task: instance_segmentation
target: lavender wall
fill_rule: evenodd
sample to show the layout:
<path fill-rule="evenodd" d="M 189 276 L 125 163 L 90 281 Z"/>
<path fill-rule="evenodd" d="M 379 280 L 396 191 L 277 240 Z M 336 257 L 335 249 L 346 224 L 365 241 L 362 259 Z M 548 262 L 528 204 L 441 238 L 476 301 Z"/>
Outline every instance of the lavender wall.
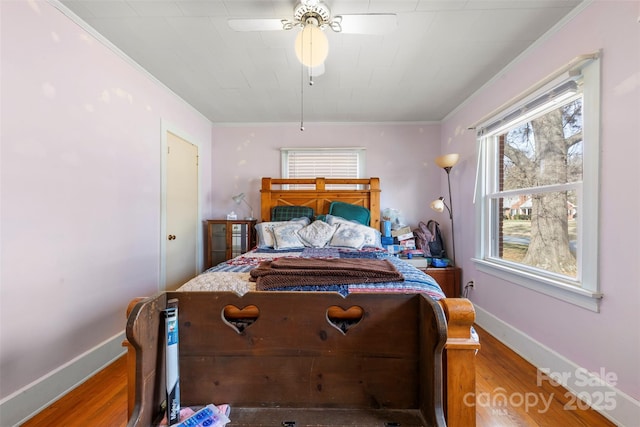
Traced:
<path fill-rule="evenodd" d="M 440 149 L 439 143 L 440 137 L 439 124 L 379 124 L 306 124 L 304 133 L 300 131 L 298 124 L 227 127 L 215 127 L 213 133 L 213 165 L 212 184 L 215 189 L 211 208 L 215 217 L 224 218 L 228 212 L 234 210 L 242 217 L 250 214 L 246 205 L 239 207 L 231 200 L 231 196 L 244 191 L 255 212 L 255 217 L 259 215 L 261 177 L 281 177 L 280 147 L 366 147 L 366 167 L 365 176 L 378 176 L 382 181 L 381 208 L 395 208 L 401 211 L 407 223 L 415 225 L 418 221 L 440 216 L 428 208 L 430 201 L 439 196 L 440 184 L 444 172 L 436 167 L 433 161 Z"/>
<path fill-rule="evenodd" d="M 211 123 L 182 101 L 110 50 L 46 1 L 4 1 L 0 3 L 1 21 L 2 106 L 1 161 L 2 170 L 0 330 L 0 398 L 4 398 L 64 366 L 77 357 L 121 333 L 125 325 L 125 308 L 132 298 L 151 294 L 158 289 L 160 263 L 161 181 L 161 121 L 169 121 L 176 131 L 181 130 L 200 146 L 203 187 L 210 190 Z M 205 203 L 203 217 L 211 215 Z"/>
<path fill-rule="evenodd" d="M 455 169 L 454 184 L 458 189 L 456 231 L 468 245 L 459 245 L 465 280 L 474 279 L 477 285 L 470 295 L 475 305 L 528 335 L 561 356 L 591 371 L 598 372 L 602 369 L 617 375 L 616 387 L 636 400 L 640 400 L 640 331 L 639 251 L 640 226 L 636 216 L 640 206 L 639 190 L 640 130 L 640 3 L 628 1 L 596 1 L 549 38 L 540 42 L 492 83 L 478 93 L 442 124 L 442 140 L 462 155 L 462 166 Z M 477 271 L 471 259 L 474 254 L 473 240 L 477 231 L 472 218 L 476 144 L 474 132 L 463 129 L 578 55 L 594 52 L 602 49 L 601 145 L 600 258 L 584 261 L 599 263 L 601 290 L 604 294 L 600 313 L 595 313 L 515 285 Z"/>

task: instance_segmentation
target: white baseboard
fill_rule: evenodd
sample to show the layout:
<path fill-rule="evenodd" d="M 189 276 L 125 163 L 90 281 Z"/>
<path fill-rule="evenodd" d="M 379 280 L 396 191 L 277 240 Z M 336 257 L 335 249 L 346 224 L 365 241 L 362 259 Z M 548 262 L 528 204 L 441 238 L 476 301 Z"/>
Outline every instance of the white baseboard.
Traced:
<path fill-rule="evenodd" d="M 42 410 L 79 385 L 119 357 L 124 354 L 125 350 L 121 345 L 125 337 L 123 332 L 107 340 L 43 377 L 28 385 L 0 401 L 0 426 L 6 427 L 11 426 L 15 427 L 32 417 Z"/>
<path fill-rule="evenodd" d="M 590 401 L 590 406 L 612 422 L 621 427 L 639 427 L 640 413 L 640 402 L 611 385 L 615 383 L 615 373 L 603 371 L 600 375 L 611 376 L 609 385 L 599 377 L 573 362 L 496 317 L 480 307 L 475 306 L 477 324 L 537 368 L 541 372 L 550 373 L 552 378 L 575 396 L 583 398 L 583 400 L 576 399 L 567 403 L 567 410 L 578 407 L 582 408 Z M 540 375 L 540 381 L 549 381 L 545 376 Z"/>

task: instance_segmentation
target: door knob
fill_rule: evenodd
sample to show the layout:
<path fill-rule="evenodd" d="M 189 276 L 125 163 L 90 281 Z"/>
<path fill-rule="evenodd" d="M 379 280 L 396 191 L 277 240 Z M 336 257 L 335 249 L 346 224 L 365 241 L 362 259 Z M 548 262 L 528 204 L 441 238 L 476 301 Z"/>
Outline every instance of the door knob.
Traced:
<path fill-rule="evenodd" d="M 168 238 L 168 240 L 175 240 L 176 238 L 176 236 L 174 235 L 169 235 Z"/>

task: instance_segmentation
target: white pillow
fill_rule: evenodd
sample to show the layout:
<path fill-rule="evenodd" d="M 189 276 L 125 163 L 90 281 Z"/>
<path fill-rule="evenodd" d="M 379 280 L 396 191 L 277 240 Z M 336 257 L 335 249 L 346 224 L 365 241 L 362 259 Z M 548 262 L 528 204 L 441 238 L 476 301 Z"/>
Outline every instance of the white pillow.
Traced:
<path fill-rule="evenodd" d="M 363 233 L 364 237 L 364 242 L 362 246 L 368 246 L 380 248 L 382 247 L 381 238 L 382 233 L 378 230 L 374 228 L 336 216 L 332 215 L 326 215 L 326 222 L 331 225 L 340 224 L 347 224 L 350 226 L 354 226 Z"/>
<path fill-rule="evenodd" d="M 303 224 L 290 221 L 283 224 L 274 226 L 272 232 L 274 239 L 274 249 L 278 250 L 287 249 L 299 249 L 304 248 L 304 243 L 299 238 L 297 232 L 305 226 Z"/>
<path fill-rule="evenodd" d="M 297 223 L 302 224 L 302 226 L 308 225 L 310 221 L 308 217 L 303 217 L 286 221 L 262 222 L 255 225 L 256 232 L 257 238 L 257 248 L 273 248 L 275 244 L 272 231 L 275 226 L 290 223 Z"/>
<path fill-rule="evenodd" d="M 300 239 L 304 244 L 305 246 L 317 248 L 323 248 L 331 239 L 338 226 L 339 225 L 331 225 L 321 220 L 317 220 L 312 223 L 304 227 L 297 232 Z"/>
<path fill-rule="evenodd" d="M 353 223 L 347 221 L 338 225 L 338 229 L 334 233 L 329 243 L 329 246 L 334 247 L 340 247 L 356 249 L 360 249 L 364 246 L 365 236 L 361 227 L 366 227 L 361 225 Z"/>

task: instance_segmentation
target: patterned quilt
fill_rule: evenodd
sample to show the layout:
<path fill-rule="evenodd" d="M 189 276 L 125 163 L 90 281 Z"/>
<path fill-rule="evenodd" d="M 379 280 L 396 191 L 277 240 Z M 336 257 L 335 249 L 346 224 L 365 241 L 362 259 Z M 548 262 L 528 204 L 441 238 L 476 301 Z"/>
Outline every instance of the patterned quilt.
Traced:
<path fill-rule="evenodd" d="M 255 249 L 211 268 L 196 277 L 180 287 L 178 291 L 233 291 L 240 295 L 250 291 L 255 291 L 255 283 L 249 280 L 249 271 L 257 266 L 260 262 L 285 257 L 336 258 L 363 258 L 386 259 L 392 263 L 404 277 L 404 281 L 396 282 L 387 282 L 324 286 L 309 286 L 278 288 L 273 290 L 300 291 L 334 291 L 346 296 L 350 293 L 425 293 L 435 300 L 445 297 L 441 288 L 432 277 L 408 263 L 388 254 L 386 250 L 369 248 L 358 251 L 333 248 L 306 248 L 301 250 L 289 251 L 279 251 L 271 249 Z"/>

